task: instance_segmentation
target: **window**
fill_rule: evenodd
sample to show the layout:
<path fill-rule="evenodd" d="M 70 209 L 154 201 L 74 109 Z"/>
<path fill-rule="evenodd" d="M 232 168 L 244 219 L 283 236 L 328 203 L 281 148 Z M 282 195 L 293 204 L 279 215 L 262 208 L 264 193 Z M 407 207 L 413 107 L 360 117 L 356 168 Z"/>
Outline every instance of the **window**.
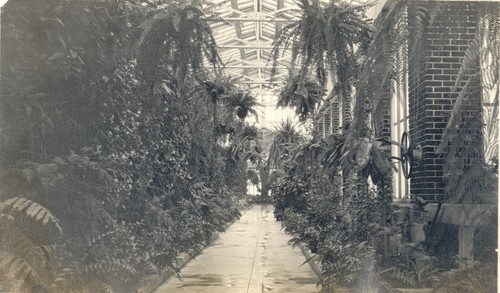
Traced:
<path fill-rule="evenodd" d="M 498 75 L 499 66 L 497 61 L 500 57 L 500 50 L 498 44 L 498 36 L 493 35 L 489 29 L 492 25 L 493 18 L 489 17 L 482 17 L 480 23 L 481 29 L 483 32 L 483 48 L 480 53 L 482 89 L 482 103 L 483 135 L 484 143 L 483 147 L 485 163 L 490 164 L 495 164 L 498 159 L 498 135 L 499 131 L 498 127 L 499 117 L 499 99 L 498 95 L 500 90 Z"/>
<path fill-rule="evenodd" d="M 409 131 L 408 95 L 408 47 L 406 39 L 394 39 L 392 44 L 394 48 L 392 67 L 394 73 L 394 77 L 391 81 L 391 102 L 390 122 L 391 128 L 391 140 L 400 142 L 403 132 Z M 409 182 L 405 177 L 401 168 L 401 164 L 397 164 L 398 170 L 393 172 L 392 184 L 393 198 L 408 198 L 410 193 Z M 393 144 L 391 147 L 391 156 L 396 157 L 400 157 L 400 147 Z M 396 25 L 396 30 L 406 29 L 406 17 L 403 17 Z"/>

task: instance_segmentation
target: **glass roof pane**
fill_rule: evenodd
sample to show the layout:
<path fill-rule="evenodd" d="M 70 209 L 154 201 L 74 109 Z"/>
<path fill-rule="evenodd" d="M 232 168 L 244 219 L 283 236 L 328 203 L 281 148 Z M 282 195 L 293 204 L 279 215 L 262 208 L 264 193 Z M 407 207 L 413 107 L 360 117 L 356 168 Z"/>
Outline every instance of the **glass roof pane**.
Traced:
<path fill-rule="evenodd" d="M 263 105 L 262 114 L 260 124 L 270 124 L 281 121 L 283 115 L 275 115 L 267 116 L 267 111 L 274 110 L 276 103 L 276 93 L 283 85 L 288 75 L 288 68 L 290 64 L 289 53 L 285 54 L 278 63 L 276 76 L 271 81 L 271 71 L 272 63 L 271 59 L 272 44 L 277 32 L 293 17 L 298 17 L 291 11 L 298 8 L 295 0 L 232 0 L 215 2 L 221 3 L 216 12 L 230 24 L 213 23 L 212 27 L 222 60 L 225 64 L 226 72 L 232 75 L 241 77 L 241 82 L 250 87 L 253 92 L 257 95 Z M 344 0 L 356 4 L 365 4 L 373 0 Z M 376 6 L 381 6 L 386 0 L 381 0 Z M 288 114 L 283 117 L 294 115 L 288 111 L 284 111 Z M 327 0 L 322 0 L 322 2 L 330 2 Z"/>

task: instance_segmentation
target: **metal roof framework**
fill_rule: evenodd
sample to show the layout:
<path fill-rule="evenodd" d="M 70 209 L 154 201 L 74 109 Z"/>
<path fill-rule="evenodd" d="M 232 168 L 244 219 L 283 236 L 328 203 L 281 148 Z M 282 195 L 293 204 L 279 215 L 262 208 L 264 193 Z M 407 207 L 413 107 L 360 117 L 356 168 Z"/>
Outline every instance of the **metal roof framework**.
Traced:
<path fill-rule="evenodd" d="M 233 76 L 240 77 L 240 83 L 248 85 L 254 91 L 258 93 L 274 91 L 283 85 L 287 77 L 290 63 L 290 53 L 286 52 L 277 62 L 276 73 L 271 79 L 272 59 L 272 48 L 274 40 L 283 25 L 297 18 L 293 11 L 298 8 L 293 0 L 230 0 L 220 6 L 217 12 L 230 25 L 218 22 L 211 25 L 218 45 L 219 51 L 225 65 L 225 72 Z"/>
<path fill-rule="evenodd" d="M 242 83 L 247 84 L 254 90 L 265 91 L 273 91 L 282 86 L 287 78 L 290 61 L 290 53 L 286 51 L 278 61 L 275 76 L 271 80 L 272 56 L 272 49 L 273 43 L 283 25 L 298 19 L 297 11 L 298 7 L 295 0 L 225 0 L 216 11 L 230 25 L 218 22 L 211 25 L 225 66 L 226 72 L 242 78 Z M 363 5 L 368 0 L 344 0 Z M 323 2 L 328 2 L 328 0 L 319 0 Z"/>
<path fill-rule="evenodd" d="M 295 0 L 233 0 L 221 1 L 215 12 L 228 23 L 216 22 L 212 23 L 211 27 L 224 65 L 226 74 L 240 78 L 240 83 L 249 86 L 250 90 L 260 97 L 260 101 L 264 108 L 270 108 L 264 111 L 264 118 L 274 111 L 270 109 L 276 107 L 276 92 L 285 85 L 291 64 L 291 54 L 288 50 L 280 52 L 280 57 L 277 61 L 276 72 L 272 77 L 272 53 L 273 43 L 283 26 L 299 18 L 299 8 Z M 365 4 L 370 0 L 343 0 L 358 4 Z M 329 0 L 319 0 L 323 2 L 329 2 Z"/>

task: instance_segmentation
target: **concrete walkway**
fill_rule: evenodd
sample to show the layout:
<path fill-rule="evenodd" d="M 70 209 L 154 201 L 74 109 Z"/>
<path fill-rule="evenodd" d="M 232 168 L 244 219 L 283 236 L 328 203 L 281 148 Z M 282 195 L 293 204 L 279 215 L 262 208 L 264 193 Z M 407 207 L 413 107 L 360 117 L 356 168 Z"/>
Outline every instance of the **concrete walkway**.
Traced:
<path fill-rule="evenodd" d="M 318 292 L 316 285 L 318 278 L 307 262 L 304 266 L 305 258 L 298 247 L 293 249 L 287 243 L 290 237 L 281 230 L 280 223 L 276 222 L 273 215 L 273 207 L 269 205 L 255 205 L 242 216 L 239 221 L 232 225 L 210 246 L 181 270 L 181 279 L 173 276 L 158 288 L 155 292 L 161 293 L 168 292 L 233 292 L 237 293 L 258 292 Z"/>

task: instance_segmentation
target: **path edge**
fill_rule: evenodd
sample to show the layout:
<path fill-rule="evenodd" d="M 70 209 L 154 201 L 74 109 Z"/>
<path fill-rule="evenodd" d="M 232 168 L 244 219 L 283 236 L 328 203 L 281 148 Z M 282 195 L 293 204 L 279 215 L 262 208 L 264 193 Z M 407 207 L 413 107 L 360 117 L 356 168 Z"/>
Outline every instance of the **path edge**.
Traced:
<path fill-rule="evenodd" d="M 176 274 L 172 269 L 168 268 L 167 270 L 161 273 L 157 274 L 149 275 L 142 279 L 139 284 L 138 289 L 134 292 L 141 293 L 152 293 L 170 278 Z M 176 257 L 177 267 L 179 271 L 192 260 L 219 238 L 219 233 L 214 233 L 213 237 L 208 241 L 203 244 L 199 244 L 196 248 L 190 250 L 188 254 L 184 252 L 180 254 Z M 240 218 L 254 206 L 256 204 L 251 204 L 241 212 Z M 235 223 L 238 219 L 233 221 L 226 224 L 224 231 L 228 229 L 231 225 Z"/>
<path fill-rule="evenodd" d="M 306 259 L 306 260 L 312 269 L 316 274 L 319 277 L 317 278 L 321 278 L 322 272 L 322 271 L 319 264 L 317 262 L 317 255 L 313 256 L 311 254 L 309 250 L 306 246 L 306 245 L 302 243 L 298 243 L 298 246 L 301 250 Z"/>

